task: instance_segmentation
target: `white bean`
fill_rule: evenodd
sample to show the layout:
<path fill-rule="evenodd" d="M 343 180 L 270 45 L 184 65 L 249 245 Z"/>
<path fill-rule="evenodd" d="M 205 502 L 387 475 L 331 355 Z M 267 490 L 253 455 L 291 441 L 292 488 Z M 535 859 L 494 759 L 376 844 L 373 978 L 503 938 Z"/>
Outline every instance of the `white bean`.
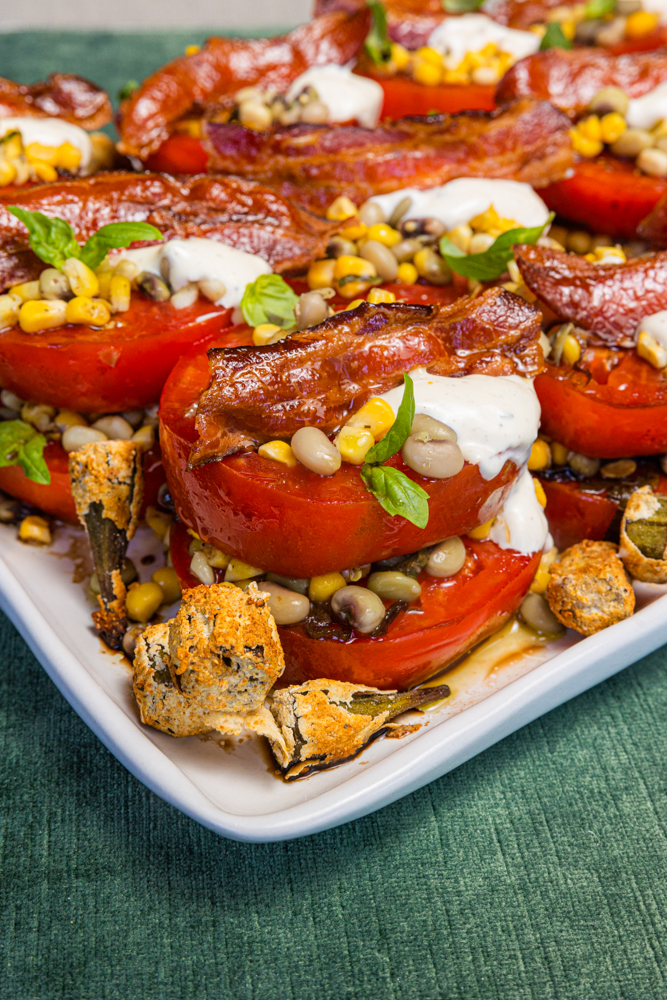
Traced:
<path fill-rule="evenodd" d="M 101 431 L 88 426 L 73 425 L 67 428 L 62 435 L 61 440 L 61 445 L 64 450 L 69 453 L 78 450 L 88 444 L 107 440 L 107 435 Z"/>
<path fill-rule="evenodd" d="M 104 433 L 106 437 L 112 440 L 130 440 L 134 432 L 132 425 L 121 416 L 116 414 L 102 417 L 92 424 L 93 428 Z"/>
<path fill-rule="evenodd" d="M 181 288 L 171 296 L 171 303 L 175 309 L 181 309 L 188 308 L 194 304 L 197 300 L 199 295 L 199 286 L 195 283 L 189 283 Z"/>
<path fill-rule="evenodd" d="M 465 546 L 459 536 L 452 536 L 441 543 L 432 550 L 426 568 L 427 575 L 439 578 L 445 578 L 453 576 L 463 567 L 466 557 Z"/>
<path fill-rule="evenodd" d="M 460 447 L 456 443 L 449 440 L 431 440 L 424 442 L 417 436 L 411 435 L 406 441 L 401 451 L 404 463 L 414 471 L 423 476 L 438 479 L 450 478 L 460 472 L 464 464 L 464 459 Z"/>
<path fill-rule="evenodd" d="M 369 228 L 373 225 L 384 223 L 386 221 L 384 212 L 380 205 L 372 200 L 368 200 L 361 205 L 359 209 L 359 218 L 362 223 Z"/>
<path fill-rule="evenodd" d="M 291 448 L 297 460 L 307 468 L 319 475 L 326 476 L 333 475 L 341 466 L 341 455 L 336 447 L 322 431 L 314 427 L 303 427 L 296 432 L 291 441 Z"/>
<path fill-rule="evenodd" d="M 551 610 L 546 599 L 539 594 L 531 592 L 527 594 L 520 606 L 519 615 L 527 625 L 539 632 L 553 635 L 563 632 L 563 627 Z"/>
<path fill-rule="evenodd" d="M 277 583 L 264 581 L 258 585 L 260 590 L 269 594 L 269 607 L 277 625 L 293 625 L 306 618 L 310 610 L 310 602 L 307 597 L 281 586 Z"/>
<path fill-rule="evenodd" d="M 418 599 L 421 593 L 421 586 L 416 579 L 400 572 L 394 571 L 380 571 L 371 574 L 368 579 L 367 584 L 368 589 L 384 600 L 402 600 L 410 602 Z"/>
<path fill-rule="evenodd" d="M 398 263 L 397 259 L 390 249 L 378 241 L 372 240 L 367 240 L 361 247 L 359 251 L 360 256 L 374 265 L 378 275 L 385 281 L 393 281 L 397 277 L 398 271 Z"/>

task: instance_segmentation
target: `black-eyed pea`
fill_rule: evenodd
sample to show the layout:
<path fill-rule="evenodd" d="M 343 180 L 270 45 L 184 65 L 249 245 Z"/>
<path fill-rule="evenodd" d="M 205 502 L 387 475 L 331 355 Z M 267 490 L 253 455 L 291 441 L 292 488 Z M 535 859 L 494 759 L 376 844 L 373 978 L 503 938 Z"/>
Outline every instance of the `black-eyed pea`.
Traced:
<path fill-rule="evenodd" d="M 339 619 L 348 623 L 357 631 L 366 634 L 371 632 L 380 625 L 385 616 L 385 609 L 382 600 L 375 594 L 366 588 L 350 585 L 342 588 L 335 593 L 331 599 L 331 606 L 334 613 Z"/>

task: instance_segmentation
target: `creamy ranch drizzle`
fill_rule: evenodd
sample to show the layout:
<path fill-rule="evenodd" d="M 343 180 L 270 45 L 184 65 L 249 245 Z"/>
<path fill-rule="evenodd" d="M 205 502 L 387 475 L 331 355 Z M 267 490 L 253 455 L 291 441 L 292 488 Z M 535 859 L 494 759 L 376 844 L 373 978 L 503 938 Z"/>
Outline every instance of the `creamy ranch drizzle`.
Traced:
<path fill-rule="evenodd" d="M 81 154 L 80 170 L 84 170 L 89 164 L 92 153 L 92 145 L 89 135 L 80 127 L 71 123 L 55 118 L 21 117 L 6 117 L 0 119 L 0 136 L 4 136 L 9 132 L 16 131 L 20 132 L 24 146 L 34 143 L 55 147 L 68 142 L 80 150 Z"/>
<path fill-rule="evenodd" d="M 188 284 L 204 280 L 219 280 L 226 286 L 226 294 L 215 303 L 227 307 L 239 306 L 246 286 L 263 274 L 272 273 L 272 267 L 260 257 L 226 245 L 217 241 L 203 238 L 172 239 L 164 244 L 136 249 L 114 251 L 109 257 L 112 263 L 116 263 L 121 259 L 130 259 L 141 269 L 162 277 L 161 265 L 164 260 L 168 266 L 169 284 L 174 292 Z"/>
<path fill-rule="evenodd" d="M 651 129 L 660 121 L 667 117 L 667 81 L 660 84 L 639 98 L 630 99 L 626 120 L 628 125 L 636 128 Z"/>
<path fill-rule="evenodd" d="M 524 554 L 534 553 L 543 549 L 548 538 L 548 523 L 542 507 L 537 500 L 532 477 L 526 468 L 515 482 L 502 509 L 493 522 L 489 536 L 500 548 L 514 550 Z"/>
<path fill-rule="evenodd" d="M 493 206 L 501 217 L 515 221 L 521 226 L 531 227 L 546 224 L 549 214 L 547 206 L 528 184 L 509 180 L 481 178 L 459 178 L 440 186 L 425 190 L 407 188 L 371 199 L 379 204 L 388 218 L 404 197 L 412 198 L 412 204 L 403 219 L 433 217 L 441 221 L 450 230 L 469 221 Z"/>
<path fill-rule="evenodd" d="M 667 348 L 667 310 L 663 310 L 643 318 L 640 323 L 637 329 L 637 339 L 640 333 L 645 332 L 655 339 L 661 346 Z"/>
<path fill-rule="evenodd" d="M 518 60 L 537 51 L 540 44 L 540 37 L 532 32 L 508 28 L 494 21 L 483 13 L 469 13 L 456 17 L 447 17 L 434 30 L 429 37 L 427 44 L 448 57 L 447 62 L 451 64 L 451 68 L 456 68 L 468 52 L 479 52 L 489 43 L 495 43 L 501 51 L 507 52 Z"/>
<path fill-rule="evenodd" d="M 311 86 L 316 90 L 319 98 L 329 108 L 329 122 L 344 122 L 356 120 L 362 126 L 372 128 L 376 126 L 379 120 L 384 97 L 382 87 L 375 81 L 353 74 L 350 67 L 335 64 L 310 67 L 293 82 L 286 96 L 289 101 L 295 100 L 306 87 Z"/>

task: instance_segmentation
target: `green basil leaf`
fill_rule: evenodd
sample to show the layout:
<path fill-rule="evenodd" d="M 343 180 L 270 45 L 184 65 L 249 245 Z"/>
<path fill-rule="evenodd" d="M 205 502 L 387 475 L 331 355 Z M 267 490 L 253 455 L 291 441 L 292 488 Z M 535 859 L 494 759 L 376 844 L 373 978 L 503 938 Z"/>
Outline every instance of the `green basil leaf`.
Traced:
<path fill-rule="evenodd" d="M 588 0 L 585 6 L 584 13 L 585 19 L 601 19 L 615 12 L 616 6 L 616 0 Z"/>
<path fill-rule="evenodd" d="M 401 516 L 422 529 L 426 527 L 429 518 L 428 493 L 401 471 L 387 465 L 363 465 L 361 471 L 362 479 L 367 489 L 373 494 L 384 509 L 392 516 Z"/>
<path fill-rule="evenodd" d="M 285 329 L 295 325 L 295 308 L 298 298 L 287 283 L 278 274 L 259 275 L 255 281 L 247 285 L 240 305 L 245 321 L 253 327 L 266 323 L 273 323 Z"/>
<path fill-rule="evenodd" d="M 563 31 L 561 24 L 555 20 L 549 24 L 539 46 L 540 51 L 544 51 L 553 48 L 572 49 L 572 43 L 566 36 Z"/>
<path fill-rule="evenodd" d="M 121 101 L 128 99 L 139 86 L 139 83 L 135 80 L 129 80 L 118 90 L 118 100 Z"/>
<path fill-rule="evenodd" d="M 163 235 L 157 228 L 149 224 L 141 222 L 120 222 L 108 224 L 102 227 L 90 237 L 80 252 L 80 259 L 88 266 L 93 269 L 98 267 L 110 249 L 126 247 L 135 241 L 163 240 Z"/>
<path fill-rule="evenodd" d="M 394 423 L 387 433 L 366 455 L 365 462 L 369 464 L 381 463 L 386 461 L 400 450 L 411 432 L 415 411 L 413 381 L 407 373 L 404 377 L 404 392 Z"/>
<path fill-rule="evenodd" d="M 382 3 L 377 0 L 369 0 L 368 5 L 372 17 L 371 27 L 364 44 L 366 53 L 375 64 L 381 64 L 388 61 L 391 55 L 391 45 L 388 33 L 386 12 Z"/>
<path fill-rule="evenodd" d="M 58 218 L 50 218 L 39 212 L 32 212 L 24 209 L 19 206 L 8 206 L 8 211 L 22 222 L 28 230 L 30 247 L 37 256 L 46 263 L 59 269 L 68 257 L 80 257 L 81 249 L 75 238 L 73 229 L 65 220 Z"/>
<path fill-rule="evenodd" d="M 442 0 L 442 6 L 445 11 L 450 14 L 459 14 L 471 12 L 479 10 L 483 4 L 483 0 Z"/>
<path fill-rule="evenodd" d="M 20 420 L 0 421 L 0 467 L 19 465 L 27 477 L 37 483 L 47 485 L 51 482 L 50 474 L 43 456 L 43 451 L 46 444 L 46 438 L 35 430 L 30 424 Z"/>
<path fill-rule="evenodd" d="M 440 239 L 440 252 L 452 270 L 463 276 L 481 281 L 495 279 L 506 271 L 507 265 L 513 256 L 513 246 L 517 244 L 535 244 L 555 216 L 551 212 L 546 223 L 536 227 L 512 229 L 500 235 L 486 252 L 475 254 L 464 254 L 445 236 Z"/>

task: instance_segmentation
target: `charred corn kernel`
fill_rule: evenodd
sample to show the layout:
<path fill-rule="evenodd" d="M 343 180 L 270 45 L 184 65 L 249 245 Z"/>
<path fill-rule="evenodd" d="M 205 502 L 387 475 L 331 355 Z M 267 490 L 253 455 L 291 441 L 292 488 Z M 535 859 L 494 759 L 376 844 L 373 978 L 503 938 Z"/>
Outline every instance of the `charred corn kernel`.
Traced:
<path fill-rule="evenodd" d="M 344 228 L 340 231 L 340 235 L 345 239 L 352 241 L 358 240 L 362 237 L 367 236 L 368 232 L 367 226 L 357 218 L 354 222 Z"/>
<path fill-rule="evenodd" d="M 163 539 L 172 522 L 173 517 L 169 512 L 161 510 L 153 505 L 149 505 L 146 509 L 145 518 L 147 524 L 159 539 Z"/>
<path fill-rule="evenodd" d="M 414 65 L 412 75 L 415 81 L 425 86 L 437 86 L 441 82 L 443 74 L 442 65 L 438 65 L 422 60 L 417 60 Z"/>
<path fill-rule="evenodd" d="M 347 582 L 341 573 L 334 572 L 310 578 L 308 593 L 310 601 L 316 603 L 323 603 L 327 601 L 339 590 L 346 586 Z"/>
<path fill-rule="evenodd" d="M 43 300 L 41 301 L 27 301 L 22 304 L 19 311 L 19 324 L 24 333 L 36 333 L 43 330 L 55 328 L 63 325 L 66 321 L 66 303 L 60 300 Z"/>
<path fill-rule="evenodd" d="M 335 439 L 334 443 L 341 455 L 342 460 L 352 465 L 362 465 L 368 452 L 376 444 L 372 433 L 364 428 L 347 424 L 341 430 Z"/>
<path fill-rule="evenodd" d="M 66 323 L 101 327 L 110 321 L 110 309 L 106 302 L 100 299 L 95 299 L 81 295 L 77 295 L 66 304 Z"/>
<path fill-rule="evenodd" d="M 641 357 L 655 368 L 660 369 L 667 367 L 667 349 L 663 346 L 653 337 L 645 331 L 640 331 L 637 343 L 637 353 Z"/>
<path fill-rule="evenodd" d="M 599 155 L 602 151 L 603 145 L 600 140 L 592 140 L 580 133 L 577 127 L 569 131 L 574 151 L 584 158 L 593 158 Z"/>
<path fill-rule="evenodd" d="M 39 280 L 36 280 L 15 285 L 10 288 L 10 293 L 20 298 L 22 302 L 37 300 L 41 298 L 42 293 Z"/>
<path fill-rule="evenodd" d="M 415 284 L 418 278 L 418 272 L 414 264 L 408 262 L 404 262 L 398 265 L 397 280 L 400 283 Z"/>
<path fill-rule="evenodd" d="M 235 582 L 262 575 L 263 570 L 236 558 L 230 559 L 225 572 L 225 581 L 230 582 Z"/>
<path fill-rule="evenodd" d="M 37 179 L 43 182 L 52 182 L 56 180 L 58 176 L 57 170 L 49 164 L 38 161 L 34 161 L 31 165 Z"/>
<path fill-rule="evenodd" d="M 122 275 L 115 274 L 110 278 L 108 294 L 108 298 L 111 308 L 111 313 L 118 313 L 127 311 L 130 307 L 131 291 L 131 285 L 129 279 Z M 104 294 L 100 285 L 100 295 Z"/>
<path fill-rule="evenodd" d="M 276 335 L 284 332 L 280 326 L 274 324 L 266 323 L 258 326 L 254 328 L 252 336 L 253 342 L 256 346 L 263 346 L 271 343 Z"/>
<path fill-rule="evenodd" d="M 98 294 L 100 298 L 109 301 L 110 299 L 111 280 L 113 276 L 113 272 L 109 270 L 102 271 L 98 269 L 97 273 L 99 284 Z"/>
<path fill-rule="evenodd" d="M 77 258 L 72 257 L 65 260 L 62 266 L 62 270 L 69 280 L 71 289 L 75 296 L 84 296 L 92 298 L 98 294 L 99 288 L 99 280 L 95 272 L 82 261 Z"/>
<path fill-rule="evenodd" d="M 471 226 L 467 224 L 461 224 L 450 231 L 447 235 L 450 240 L 460 249 L 465 253 L 469 252 L 473 232 Z"/>
<path fill-rule="evenodd" d="M 173 567 L 165 566 L 155 571 L 151 577 L 152 582 L 158 585 L 161 589 L 163 593 L 163 602 L 170 605 L 180 599 L 181 595 L 181 589 L 177 574 Z"/>
<path fill-rule="evenodd" d="M 541 594 L 545 592 L 549 582 L 550 574 L 550 569 L 558 554 L 556 548 L 552 547 L 549 551 L 543 553 L 536 573 L 533 582 L 530 587 L 530 590 L 535 593 Z"/>
<path fill-rule="evenodd" d="M 357 215 L 357 207 L 351 199 L 345 196 L 339 196 L 331 204 L 326 211 L 326 218 L 332 221 L 341 221 Z"/>
<path fill-rule="evenodd" d="M 0 187 L 6 186 L 13 183 L 16 177 L 16 169 L 14 165 L 7 160 L 3 159 L 0 162 Z"/>
<path fill-rule="evenodd" d="M 535 471 L 547 468 L 551 465 L 551 451 L 548 443 L 542 439 L 538 439 L 532 444 L 531 453 L 528 462 L 528 470 Z"/>
<path fill-rule="evenodd" d="M 61 431 L 65 431 L 68 427 L 77 426 L 88 426 L 86 419 L 80 414 L 71 410 L 63 409 L 58 412 L 54 419 L 54 423 Z"/>
<path fill-rule="evenodd" d="M 368 302 L 373 304 L 388 303 L 392 303 L 396 301 L 396 297 L 394 293 L 382 288 L 372 288 L 368 294 L 367 299 Z"/>
<path fill-rule="evenodd" d="M 564 363 L 571 366 L 577 363 L 581 357 L 581 347 L 578 340 L 573 335 L 569 335 L 565 340 L 562 350 L 561 358 Z"/>
<path fill-rule="evenodd" d="M 547 500 L 545 492 L 541 482 L 537 478 L 533 477 L 533 482 L 536 496 L 539 504 L 544 508 L 547 504 Z"/>
<path fill-rule="evenodd" d="M 230 557 L 220 549 L 208 543 L 203 543 L 203 551 L 210 566 L 216 569 L 226 569 L 230 562 Z"/>
<path fill-rule="evenodd" d="M 390 57 L 398 72 L 405 70 L 411 58 L 410 53 L 404 46 L 396 43 L 391 45 L 391 53 Z"/>
<path fill-rule="evenodd" d="M 194 552 L 191 559 L 190 568 L 191 573 L 203 584 L 209 586 L 215 582 L 215 575 L 213 569 L 209 564 L 203 551 L 199 550 Z"/>
<path fill-rule="evenodd" d="M 162 587 L 157 583 L 153 581 L 132 585 L 127 593 L 125 603 L 128 617 L 135 621 L 146 622 L 150 620 L 164 601 L 165 596 Z"/>
<path fill-rule="evenodd" d="M 81 162 L 81 151 L 75 146 L 69 142 L 65 142 L 58 146 L 56 150 L 57 157 L 54 166 L 71 173 L 75 172 L 79 169 Z"/>
<path fill-rule="evenodd" d="M 2 328 L 15 325 L 18 320 L 20 307 L 22 303 L 19 296 L 10 293 L 8 294 L 0 295 L 0 327 Z"/>
<path fill-rule="evenodd" d="M 291 447 L 287 442 L 276 440 L 261 445 L 258 449 L 258 453 L 261 457 L 275 461 L 285 465 L 290 468 L 295 467 L 298 463 L 292 451 Z"/>
<path fill-rule="evenodd" d="M 196 44 L 192 44 L 185 47 L 184 54 L 187 56 L 192 56 L 196 54 L 200 51 L 200 46 Z"/>
<path fill-rule="evenodd" d="M 345 427 L 363 428 L 369 431 L 376 441 L 383 437 L 394 423 L 395 417 L 392 407 L 381 397 L 372 397 L 359 411 L 350 418 Z"/>
<path fill-rule="evenodd" d="M 377 223 L 369 227 L 366 235 L 368 240 L 374 240 L 388 247 L 392 247 L 403 239 L 402 234 L 397 230 L 385 223 Z"/>
<path fill-rule="evenodd" d="M 155 427 L 151 425 L 144 425 L 135 431 L 130 440 L 137 444 L 141 451 L 148 451 L 155 445 Z"/>
<path fill-rule="evenodd" d="M 22 541 L 31 542 L 43 545 L 49 545 L 51 542 L 51 534 L 49 524 L 47 520 L 37 515 L 29 515 L 22 520 L 19 527 L 19 537 Z"/>
<path fill-rule="evenodd" d="M 467 532 L 468 537 L 479 540 L 487 538 L 491 530 L 494 519 L 491 519 L 483 524 Z"/>
<path fill-rule="evenodd" d="M 58 159 L 58 147 L 48 146 L 40 143 L 34 142 L 28 144 L 25 148 L 25 156 L 31 163 L 39 161 L 52 166 L 56 166 Z"/>
<path fill-rule="evenodd" d="M 307 278 L 307 282 L 310 289 L 315 290 L 332 286 L 334 278 L 334 269 L 336 261 L 332 259 L 315 260 L 309 267 Z"/>
<path fill-rule="evenodd" d="M 552 459 L 555 465 L 563 465 L 567 464 L 567 461 L 569 450 L 566 446 L 558 442 L 551 442 L 550 447 Z"/>
<path fill-rule="evenodd" d="M 593 114 L 584 119 L 578 123 L 577 130 L 580 135 L 592 141 L 599 142 L 602 138 L 600 119 L 597 115 Z"/>
<path fill-rule="evenodd" d="M 642 10 L 639 10 L 629 15 L 626 20 L 625 27 L 625 37 L 632 40 L 642 38 L 652 34 L 658 28 L 659 22 L 659 15 Z"/>
<path fill-rule="evenodd" d="M 626 122 L 622 115 L 616 112 L 611 112 L 600 118 L 600 137 L 604 143 L 610 144 L 616 142 L 627 128 Z"/>

